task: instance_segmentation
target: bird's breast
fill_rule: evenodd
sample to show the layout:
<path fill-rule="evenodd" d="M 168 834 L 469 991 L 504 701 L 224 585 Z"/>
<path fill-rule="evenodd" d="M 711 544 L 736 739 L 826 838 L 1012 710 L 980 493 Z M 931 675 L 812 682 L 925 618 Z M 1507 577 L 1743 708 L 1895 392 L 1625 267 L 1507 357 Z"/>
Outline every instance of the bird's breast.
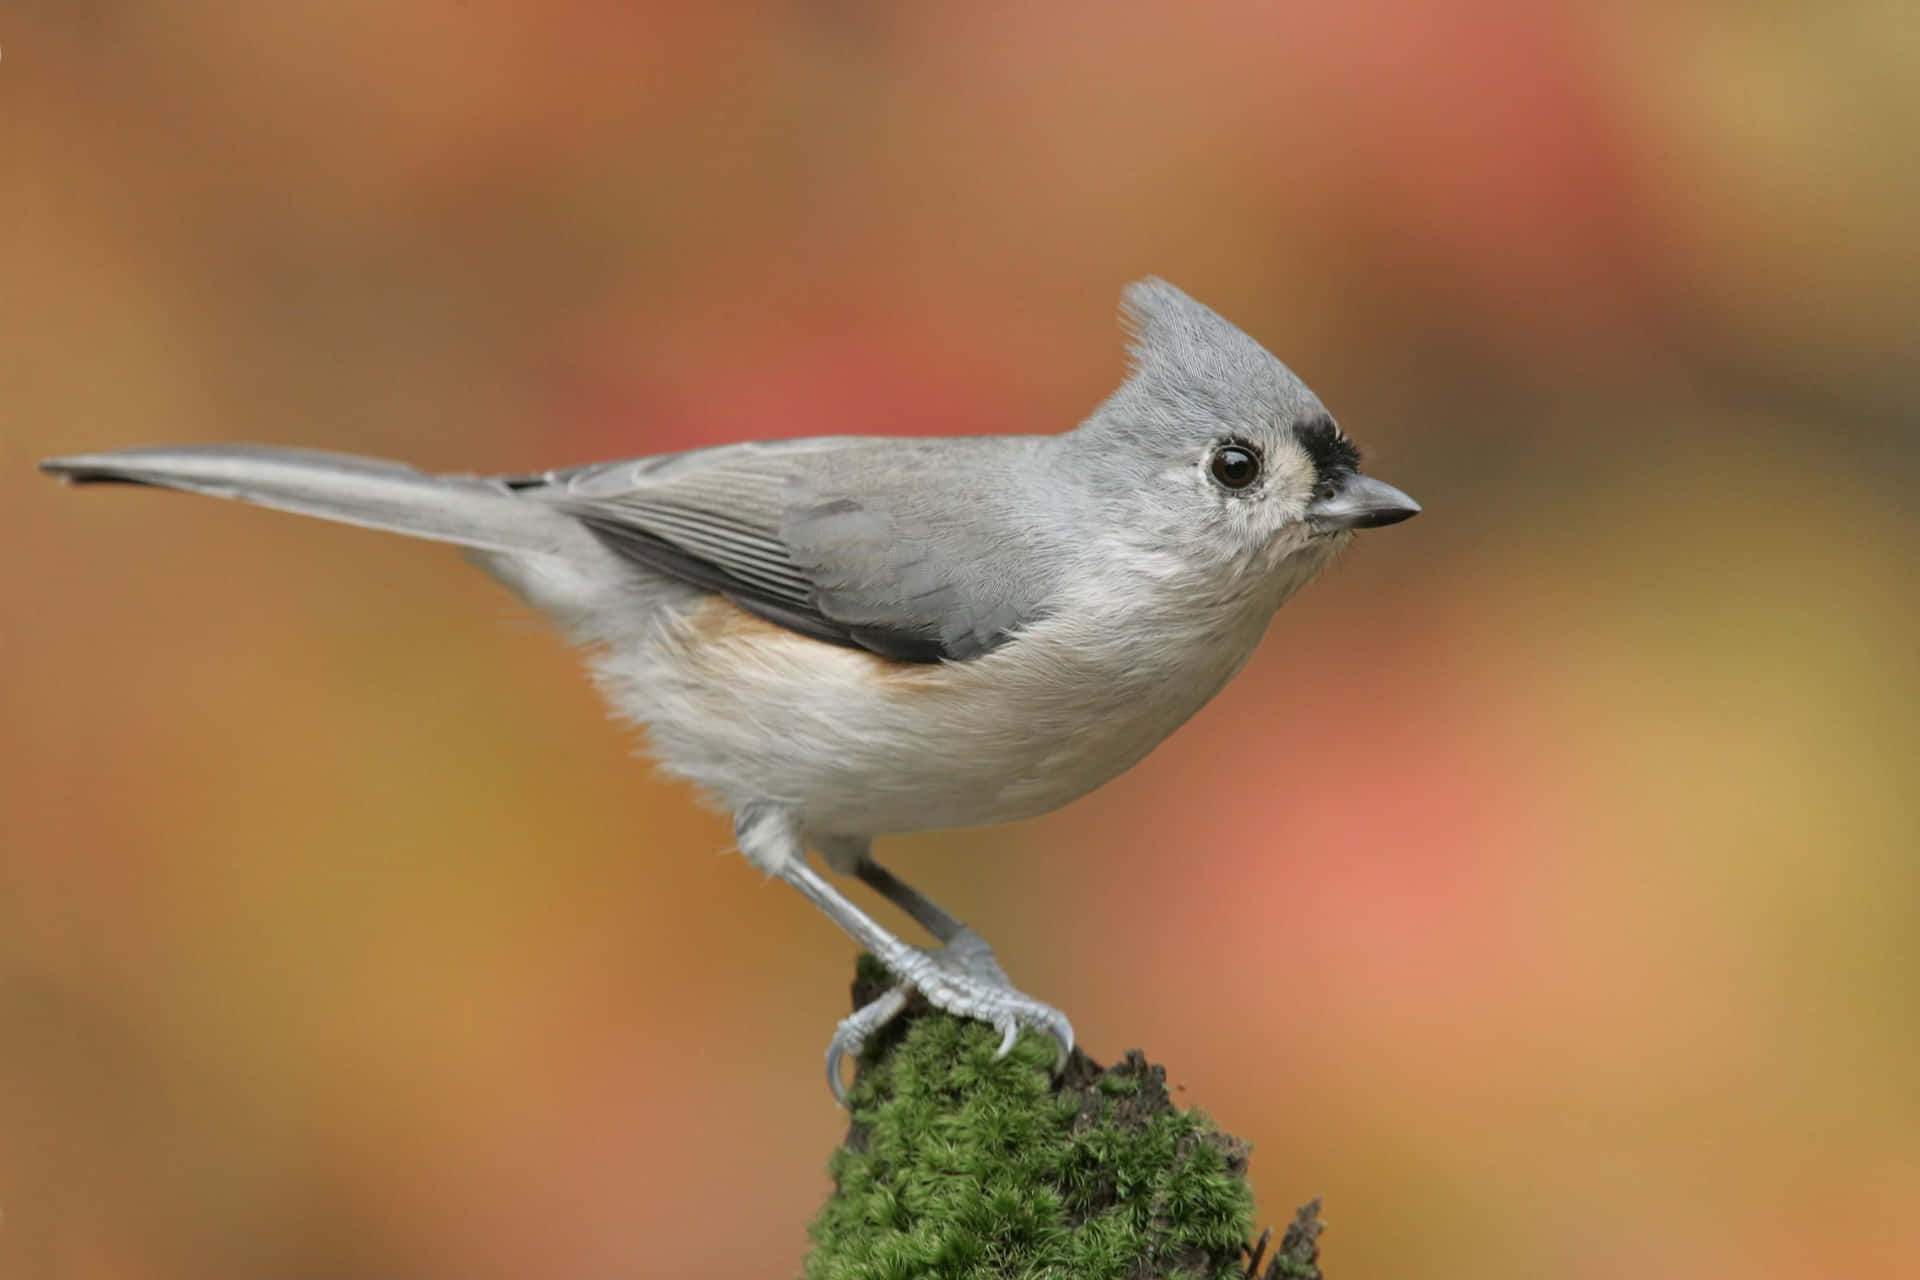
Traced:
<path fill-rule="evenodd" d="M 756 617 L 717 597 L 706 597 L 662 630 L 654 645 L 604 656 L 601 677 L 625 712 L 645 724 L 662 765 L 695 782 L 730 809 L 758 799 L 792 803 L 815 832 L 864 835 L 1005 822 L 1050 811 L 1094 789 L 1136 762 L 1202 706 L 1244 663 L 1258 642 L 1271 612 L 1212 617 L 1203 611 L 1064 608 L 1030 625 L 1002 647 L 969 661 L 907 664 L 812 639 Z"/>

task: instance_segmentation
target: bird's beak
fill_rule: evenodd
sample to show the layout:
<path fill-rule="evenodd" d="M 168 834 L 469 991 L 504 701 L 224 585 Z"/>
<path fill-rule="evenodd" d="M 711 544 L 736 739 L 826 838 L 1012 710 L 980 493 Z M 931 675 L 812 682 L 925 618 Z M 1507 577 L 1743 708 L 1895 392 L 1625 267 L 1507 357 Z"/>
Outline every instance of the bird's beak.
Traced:
<path fill-rule="evenodd" d="M 1422 508 L 1413 498 L 1396 488 L 1377 479 L 1354 473 L 1348 476 L 1338 491 L 1330 497 L 1313 502 L 1307 509 L 1308 521 L 1318 533 L 1376 527 L 1397 523 L 1418 514 Z"/>

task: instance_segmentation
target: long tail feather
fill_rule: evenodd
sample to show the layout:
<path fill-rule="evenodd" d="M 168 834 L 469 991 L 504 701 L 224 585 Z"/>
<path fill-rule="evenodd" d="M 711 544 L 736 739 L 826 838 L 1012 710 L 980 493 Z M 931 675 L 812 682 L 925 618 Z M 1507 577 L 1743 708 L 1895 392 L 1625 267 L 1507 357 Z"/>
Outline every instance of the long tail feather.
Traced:
<path fill-rule="evenodd" d="M 220 444 L 152 447 L 48 459 L 40 469 L 76 483 L 133 483 L 243 500 L 262 506 L 489 551 L 508 553 L 569 553 L 592 542 L 576 521 L 544 504 L 521 497 L 500 482 L 477 477 L 432 475 L 397 464 L 346 455 L 265 446 Z"/>

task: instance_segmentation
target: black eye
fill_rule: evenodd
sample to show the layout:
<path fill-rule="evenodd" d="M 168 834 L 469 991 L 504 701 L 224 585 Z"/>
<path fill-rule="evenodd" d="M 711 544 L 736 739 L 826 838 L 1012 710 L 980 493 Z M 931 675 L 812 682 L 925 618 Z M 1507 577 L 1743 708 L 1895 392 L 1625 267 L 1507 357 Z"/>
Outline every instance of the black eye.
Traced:
<path fill-rule="evenodd" d="M 1213 453 L 1210 466 L 1211 474 L 1218 483 L 1230 490 L 1243 490 L 1258 478 L 1261 468 L 1260 458 L 1251 448 L 1237 443 L 1229 443 L 1221 446 Z"/>

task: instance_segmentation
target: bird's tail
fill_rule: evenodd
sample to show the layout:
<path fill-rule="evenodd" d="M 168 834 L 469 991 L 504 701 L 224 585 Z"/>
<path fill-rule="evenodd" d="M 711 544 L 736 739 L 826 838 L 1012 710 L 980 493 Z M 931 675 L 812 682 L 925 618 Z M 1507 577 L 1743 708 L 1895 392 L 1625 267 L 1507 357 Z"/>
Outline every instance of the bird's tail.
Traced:
<path fill-rule="evenodd" d="M 247 501 L 262 506 L 499 553 L 566 554 L 590 545 L 592 540 L 577 522 L 543 503 L 519 497 L 503 483 L 474 476 L 426 474 L 403 465 L 345 455 L 244 444 L 214 444 L 153 447 L 47 459 L 40 469 L 75 483 L 119 482 L 155 486 Z"/>

